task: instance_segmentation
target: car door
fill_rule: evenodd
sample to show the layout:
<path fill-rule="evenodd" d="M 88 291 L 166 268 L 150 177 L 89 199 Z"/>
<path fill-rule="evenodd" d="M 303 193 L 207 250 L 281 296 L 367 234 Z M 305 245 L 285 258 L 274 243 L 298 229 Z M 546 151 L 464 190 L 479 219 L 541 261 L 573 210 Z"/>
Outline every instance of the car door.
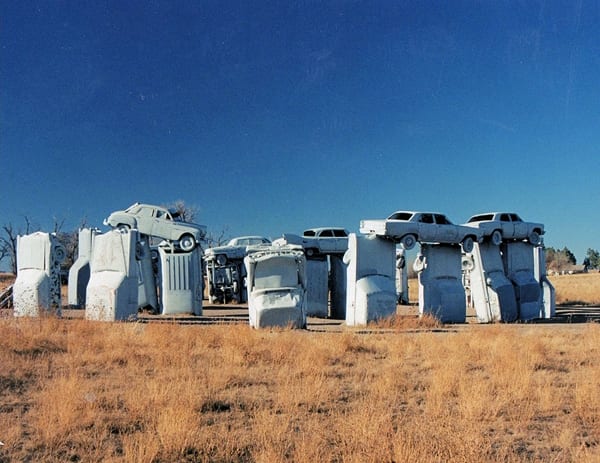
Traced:
<path fill-rule="evenodd" d="M 427 213 L 423 213 L 417 216 L 418 232 L 419 235 L 418 240 L 426 242 L 436 242 L 438 233 L 437 232 L 437 226 L 434 220 L 433 214 Z"/>
<path fill-rule="evenodd" d="M 348 241 L 347 234 L 344 230 L 340 230 L 334 229 L 333 233 L 335 237 L 335 247 L 334 251 L 340 252 L 344 252 L 347 250 L 348 246 Z"/>
<path fill-rule="evenodd" d="M 437 226 L 436 230 L 437 232 L 437 237 L 436 241 L 443 242 L 450 242 L 448 243 L 456 242 L 458 237 L 458 231 L 457 227 L 450 222 L 444 215 L 440 214 L 434 214 L 435 221 Z"/>
<path fill-rule="evenodd" d="M 321 252 L 332 252 L 335 248 L 335 239 L 332 230 L 322 230 L 318 235 L 318 244 Z"/>
<path fill-rule="evenodd" d="M 523 222 L 517 214 L 512 213 L 510 216 L 514 229 L 514 236 L 520 238 L 524 238 L 528 236 L 527 224 Z"/>
<path fill-rule="evenodd" d="M 142 206 L 136 213 L 137 228 L 140 233 L 148 235 L 153 235 L 153 208 L 147 207 Z"/>
<path fill-rule="evenodd" d="M 168 211 L 161 209 L 156 209 L 154 213 L 153 222 L 153 232 L 155 236 L 158 236 L 164 239 L 168 239 L 170 240 L 177 239 L 177 237 L 173 237 L 173 221 Z"/>
<path fill-rule="evenodd" d="M 502 235 L 507 238 L 512 238 L 514 235 L 514 226 L 510 218 L 510 215 L 506 213 L 503 213 L 499 215 L 499 220 L 501 224 L 502 231 Z"/>

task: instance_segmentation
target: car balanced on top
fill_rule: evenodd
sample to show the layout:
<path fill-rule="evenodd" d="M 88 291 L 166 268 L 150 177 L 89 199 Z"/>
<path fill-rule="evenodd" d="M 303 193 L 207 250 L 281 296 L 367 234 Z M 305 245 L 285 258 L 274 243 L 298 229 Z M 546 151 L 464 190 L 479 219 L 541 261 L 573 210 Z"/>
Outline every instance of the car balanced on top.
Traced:
<path fill-rule="evenodd" d="M 176 243 L 182 250 L 188 252 L 194 249 L 206 234 L 206 227 L 188 222 L 181 221 L 178 213 L 163 207 L 139 203 L 135 203 L 123 211 L 115 211 L 106 218 L 103 223 L 114 228 L 127 229 L 137 229 L 141 234 L 156 237 Z"/>

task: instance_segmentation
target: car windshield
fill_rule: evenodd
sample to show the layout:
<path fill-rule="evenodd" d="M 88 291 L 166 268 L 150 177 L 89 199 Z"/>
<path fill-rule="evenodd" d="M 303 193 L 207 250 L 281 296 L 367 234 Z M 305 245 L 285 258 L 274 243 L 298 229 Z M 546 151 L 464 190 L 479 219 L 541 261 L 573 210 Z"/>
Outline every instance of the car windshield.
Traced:
<path fill-rule="evenodd" d="M 394 213 L 388 217 L 388 220 L 396 220 L 409 221 L 413 214 L 409 212 L 396 212 Z"/>
<path fill-rule="evenodd" d="M 174 210 L 175 209 L 170 209 L 169 211 L 170 215 L 174 221 L 183 222 L 183 219 L 181 214 L 180 211 Z"/>

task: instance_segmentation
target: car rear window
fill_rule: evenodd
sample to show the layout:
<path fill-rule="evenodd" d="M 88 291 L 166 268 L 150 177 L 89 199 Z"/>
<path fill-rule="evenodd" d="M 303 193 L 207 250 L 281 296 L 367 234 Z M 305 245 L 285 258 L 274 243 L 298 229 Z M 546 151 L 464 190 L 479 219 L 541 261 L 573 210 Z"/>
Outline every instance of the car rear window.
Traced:
<path fill-rule="evenodd" d="M 408 212 L 396 212 L 394 213 L 388 217 L 388 220 L 400 220 L 407 221 L 411 218 L 413 214 Z"/>
<path fill-rule="evenodd" d="M 468 223 L 484 221 L 489 221 L 493 220 L 493 214 L 481 214 L 483 215 L 478 215 L 471 217 L 468 221 Z"/>

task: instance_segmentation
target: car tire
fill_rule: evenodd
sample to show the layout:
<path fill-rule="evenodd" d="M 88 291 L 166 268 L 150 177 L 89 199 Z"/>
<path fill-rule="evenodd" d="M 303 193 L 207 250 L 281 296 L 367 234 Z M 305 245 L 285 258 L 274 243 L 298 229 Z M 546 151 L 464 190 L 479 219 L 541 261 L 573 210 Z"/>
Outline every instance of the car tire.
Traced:
<path fill-rule="evenodd" d="M 493 245 L 498 246 L 502 243 L 502 235 L 500 231 L 501 230 L 494 230 L 490 236 L 490 241 Z"/>
<path fill-rule="evenodd" d="M 306 249 L 306 255 L 307 257 L 311 257 L 315 255 L 318 252 L 313 248 L 310 248 Z"/>
<path fill-rule="evenodd" d="M 472 258 L 473 257 L 463 256 L 461 263 L 462 271 L 467 271 L 469 272 L 473 270 L 474 266 L 474 262 Z"/>
<path fill-rule="evenodd" d="M 474 242 L 473 237 L 469 236 L 466 236 L 461 243 L 462 248 L 463 252 L 467 253 L 471 253 L 473 250 L 474 246 Z"/>
<path fill-rule="evenodd" d="M 192 235 L 188 234 L 185 234 L 179 238 L 179 245 L 182 250 L 188 252 L 192 251 L 195 247 L 196 246 L 196 242 Z"/>
<path fill-rule="evenodd" d="M 65 260 L 66 256 L 66 249 L 61 245 L 59 245 L 54 248 L 53 257 L 55 262 L 60 264 Z"/>
<path fill-rule="evenodd" d="M 533 230 L 528 236 L 528 241 L 533 245 L 539 245 L 541 240 L 540 234 L 535 230 Z"/>
<path fill-rule="evenodd" d="M 227 263 L 227 258 L 225 254 L 220 254 L 216 256 L 216 263 L 220 266 L 225 266 Z"/>
<path fill-rule="evenodd" d="M 416 244 L 417 240 L 417 239 L 415 235 L 409 234 L 410 235 L 406 235 L 401 238 L 400 243 L 403 249 L 408 250 L 410 250 L 414 248 Z"/>
<path fill-rule="evenodd" d="M 127 233 L 132 228 L 127 224 L 121 224 L 123 223 L 119 224 L 115 227 L 119 232 L 123 233 Z"/>
<path fill-rule="evenodd" d="M 136 260 L 142 260 L 144 256 L 144 249 L 141 243 L 139 243 L 139 242 L 135 244 L 135 256 Z"/>

